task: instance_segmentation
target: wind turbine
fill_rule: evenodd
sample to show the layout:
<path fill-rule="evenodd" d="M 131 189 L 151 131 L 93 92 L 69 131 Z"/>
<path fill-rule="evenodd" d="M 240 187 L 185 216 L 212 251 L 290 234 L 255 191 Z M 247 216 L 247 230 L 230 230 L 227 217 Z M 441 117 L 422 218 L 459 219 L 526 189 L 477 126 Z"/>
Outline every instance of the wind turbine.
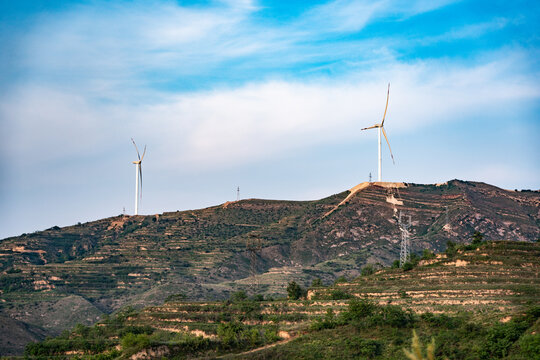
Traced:
<path fill-rule="evenodd" d="M 384 129 L 384 123 L 388 105 L 389 98 L 389 94 L 390 82 L 388 86 L 387 98 L 386 105 L 381 124 L 376 124 L 370 127 L 364 128 L 360 130 L 366 130 L 376 128 L 378 129 L 378 181 L 381 182 L 382 180 L 382 166 L 381 145 L 381 131 L 385 138 L 389 148 L 391 157 L 394 164 L 395 164 L 391 149 L 386 133 Z"/>
<path fill-rule="evenodd" d="M 146 149 L 146 144 L 143 152 L 142 157 L 141 157 L 136 144 L 132 137 L 131 139 L 135 147 L 137 152 L 138 160 L 131 163 L 136 164 L 136 180 L 135 203 L 135 215 L 139 215 L 138 214 L 139 197 L 142 198 L 142 161 L 145 155 Z M 140 180 L 140 187 L 139 184 L 139 178 Z"/>

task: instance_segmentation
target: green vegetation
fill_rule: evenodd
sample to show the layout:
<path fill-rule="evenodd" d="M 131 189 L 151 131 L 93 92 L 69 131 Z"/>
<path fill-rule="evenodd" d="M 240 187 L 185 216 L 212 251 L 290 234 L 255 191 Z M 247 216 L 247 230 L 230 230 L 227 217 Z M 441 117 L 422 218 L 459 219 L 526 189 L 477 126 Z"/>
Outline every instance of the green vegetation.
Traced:
<path fill-rule="evenodd" d="M 297 300 L 306 296 L 306 290 L 304 289 L 294 281 L 293 281 L 288 284 L 287 289 L 288 298 L 292 300 Z"/>
<path fill-rule="evenodd" d="M 484 281 L 482 269 L 496 279 L 495 266 L 506 274 L 506 269 L 514 264 L 519 279 L 526 282 L 529 274 L 521 265 L 524 250 L 533 260 L 540 251 L 537 244 L 515 243 L 481 243 L 477 250 L 470 250 L 465 246 L 458 246 L 454 258 L 423 266 L 419 263 L 411 270 L 387 268 L 372 274 L 360 276 L 353 282 L 340 282 L 335 286 L 328 287 L 316 286 L 309 289 L 313 292 L 311 300 L 265 300 L 256 296 L 249 297 L 244 291 L 233 292 L 228 301 L 197 303 L 185 301 L 170 301 L 161 306 L 151 307 L 138 311 L 129 307 L 91 327 L 80 325 L 56 338 L 28 345 L 25 352 L 27 358 L 45 359 L 56 356 L 89 359 L 124 359 L 138 353 L 153 353 L 158 357 L 175 358 L 195 357 L 210 358 L 225 355 L 232 359 L 267 359 L 276 358 L 299 359 L 441 359 L 457 359 L 470 360 L 498 359 L 519 360 L 538 359 L 540 347 L 540 306 L 538 302 L 538 286 L 527 287 L 520 285 L 521 293 L 482 303 L 481 290 L 473 281 L 468 288 L 454 286 L 449 293 L 441 286 L 440 277 L 437 283 L 427 283 L 421 276 L 432 278 L 437 271 L 448 271 L 448 264 L 468 260 L 470 269 L 455 267 L 463 272 L 471 271 Z M 390 279 L 399 274 L 401 288 L 389 296 L 389 285 L 382 279 Z M 289 282 L 290 294 L 301 297 L 306 293 L 296 282 Z M 471 300 L 470 295 L 460 299 L 459 291 L 475 292 L 472 304 L 459 299 Z M 358 293 L 358 289 L 365 289 L 371 294 L 370 299 Z M 420 292 L 419 283 L 430 286 L 428 292 Z M 385 296 L 381 302 L 374 294 L 378 291 Z M 467 280 L 457 271 L 454 276 L 462 281 Z M 426 308 L 426 294 L 433 294 Z M 449 301 L 460 305 L 449 306 L 444 302 Z M 478 261 L 477 267 L 471 267 L 472 261 Z M 500 295 L 508 290 L 498 288 Z M 494 264 L 484 262 L 488 257 Z M 502 304 L 507 304 L 502 312 Z"/>

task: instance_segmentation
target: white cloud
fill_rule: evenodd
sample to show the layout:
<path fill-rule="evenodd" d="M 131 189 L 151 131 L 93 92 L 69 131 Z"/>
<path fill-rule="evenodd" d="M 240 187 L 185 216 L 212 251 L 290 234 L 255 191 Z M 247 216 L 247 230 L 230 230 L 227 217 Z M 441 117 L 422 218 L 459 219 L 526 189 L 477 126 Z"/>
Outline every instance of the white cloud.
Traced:
<path fill-rule="evenodd" d="M 360 133 L 360 128 L 379 122 L 384 108 L 387 81 L 391 79 L 390 103 L 386 123 L 391 142 L 396 134 L 410 133 L 420 126 L 432 125 L 439 122 L 491 117 L 496 118 L 499 109 L 529 102 L 540 97 L 540 88 L 531 80 L 510 71 L 520 64 L 518 59 L 494 59 L 491 63 L 470 67 L 453 66 L 436 61 L 413 64 L 395 64 L 367 73 L 357 73 L 332 80 L 314 80 L 307 82 L 273 81 L 247 84 L 236 88 L 226 88 L 179 95 L 152 94 L 152 98 L 162 101 L 137 106 L 90 102 L 79 96 L 62 93 L 46 88 L 24 88 L 0 102 L 0 117 L 7 120 L 8 130 L 12 135 L 6 144 L 13 157 L 25 158 L 29 161 L 44 161 L 40 149 L 49 149 L 43 156 L 50 159 L 71 157 L 94 152 L 99 148 L 132 136 L 151 145 L 152 150 L 162 167 L 175 166 L 185 168 L 212 169 L 254 162 L 306 147 L 357 140 L 371 141 L 374 134 Z"/>
<path fill-rule="evenodd" d="M 449 4 L 457 2 L 456 0 L 418 0 L 414 1 L 392 0 L 381 0 L 377 1 L 361 0 L 335 0 L 315 7 L 307 13 L 300 23 L 304 26 L 315 26 L 318 32 L 352 32 L 360 30 L 370 23 L 377 19 L 388 17 L 393 17 L 399 19 L 409 17 L 440 8 Z"/>

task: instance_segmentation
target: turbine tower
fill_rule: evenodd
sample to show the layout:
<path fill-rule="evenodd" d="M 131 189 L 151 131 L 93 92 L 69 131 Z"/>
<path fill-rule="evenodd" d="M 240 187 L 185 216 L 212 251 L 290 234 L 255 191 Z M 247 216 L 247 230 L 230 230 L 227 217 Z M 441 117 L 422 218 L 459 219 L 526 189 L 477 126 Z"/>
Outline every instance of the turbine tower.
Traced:
<path fill-rule="evenodd" d="M 141 157 L 136 144 L 132 137 L 131 139 L 135 147 L 137 152 L 138 160 L 136 161 L 131 162 L 136 165 L 136 178 L 135 201 L 135 215 L 138 215 L 139 198 L 142 198 L 142 161 L 145 155 L 146 149 L 146 144 L 143 152 L 142 157 Z M 139 178 L 140 180 L 140 185 L 139 182 Z"/>
<path fill-rule="evenodd" d="M 390 84 L 388 84 L 388 88 L 386 105 L 381 124 L 376 124 L 370 127 L 364 128 L 360 130 L 366 130 L 376 128 L 378 129 L 378 181 L 381 182 L 382 180 L 382 162 L 381 135 L 381 131 L 384 136 L 388 145 L 393 163 L 395 164 L 395 162 L 392 154 L 391 149 L 386 133 L 384 129 L 384 123 L 388 105 L 389 97 L 389 92 Z"/>

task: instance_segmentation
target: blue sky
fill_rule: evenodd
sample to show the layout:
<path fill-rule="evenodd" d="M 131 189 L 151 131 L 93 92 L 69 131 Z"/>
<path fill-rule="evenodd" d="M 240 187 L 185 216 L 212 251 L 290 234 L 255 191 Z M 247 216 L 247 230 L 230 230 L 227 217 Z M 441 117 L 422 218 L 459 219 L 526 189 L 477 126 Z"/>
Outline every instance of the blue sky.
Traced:
<path fill-rule="evenodd" d="M 381 120 L 388 81 L 391 85 L 386 127 L 396 162 L 393 166 L 386 147 L 383 151 L 383 180 L 422 183 L 442 182 L 454 178 L 487 182 L 507 189 L 540 188 L 540 130 L 539 39 L 540 3 L 529 1 L 384 0 L 380 1 L 232 1 L 5 1 L 0 3 L 0 237 L 87 221 L 133 211 L 135 153 L 129 138 L 149 147 L 143 166 L 144 182 L 141 212 L 147 214 L 204 207 L 235 199 L 238 185 L 243 198 L 318 199 L 349 188 L 377 173 L 376 131 L 359 131 Z"/>

